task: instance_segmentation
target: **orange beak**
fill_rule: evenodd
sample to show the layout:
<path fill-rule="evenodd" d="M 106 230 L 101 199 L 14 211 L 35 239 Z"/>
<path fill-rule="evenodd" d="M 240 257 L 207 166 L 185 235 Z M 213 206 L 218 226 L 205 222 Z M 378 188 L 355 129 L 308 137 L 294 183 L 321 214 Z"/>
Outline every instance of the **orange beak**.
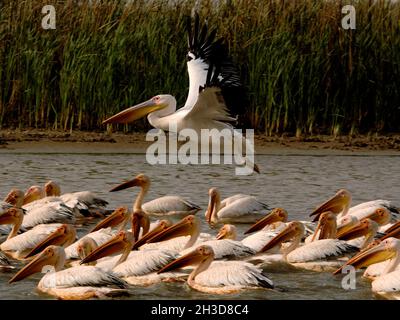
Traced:
<path fill-rule="evenodd" d="M 243 234 L 247 234 L 261 230 L 266 226 L 278 221 L 285 222 L 287 221 L 288 215 L 287 211 L 281 208 L 275 208 L 268 214 L 263 218 L 258 221 Z"/>

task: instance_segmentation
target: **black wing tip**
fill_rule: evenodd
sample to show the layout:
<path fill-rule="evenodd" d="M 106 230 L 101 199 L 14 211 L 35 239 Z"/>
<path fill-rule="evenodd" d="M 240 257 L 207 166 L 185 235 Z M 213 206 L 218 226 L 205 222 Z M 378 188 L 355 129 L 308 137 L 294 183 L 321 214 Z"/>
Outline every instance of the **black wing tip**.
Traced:
<path fill-rule="evenodd" d="M 266 276 L 268 275 L 262 274 L 263 277 L 258 277 L 258 282 L 262 287 L 270 289 L 274 289 L 274 285 L 272 281 Z"/>

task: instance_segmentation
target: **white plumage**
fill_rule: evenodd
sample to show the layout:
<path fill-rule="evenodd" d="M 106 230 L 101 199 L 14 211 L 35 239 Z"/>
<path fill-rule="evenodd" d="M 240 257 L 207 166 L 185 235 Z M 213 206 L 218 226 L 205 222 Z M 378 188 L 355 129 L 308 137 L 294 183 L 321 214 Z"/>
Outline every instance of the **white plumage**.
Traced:
<path fill-rule="evenodd" d="M 372 291 L 383 294 L 393 293 L 397 293 L 398 297 L 400 297 L 400 270 L 395 270 L 395 271 L 379 276 L 377 279 L 372 282 Z"/>
<path fill-rule="evenodd" d="M 143 276 L 152 272 L 157 271 L 177 257 L 177 253 L 173 251 L 167 250 L 161 250 L 153 249 L 155 250 L 134 251 L 130 253 L 127 260 L 116 266 L 113 270 L 119 277 Z"/>
<path fill-rule="evenodd" d="M 242 244 L 249 248 L 250 248 L 256 252 L 259 252 L 265 245 L 267 243 L 274 237 L 278 234 L 279 230 L 273 231 L 263 230 L 261 230 L 257 232 L 248 236 L 241 240 Z"/>
<path fill-rule="evenodd" d="M 197 285 L 204 287 L 210 287 L 219 288 L 227 290 L 238 290 L 250 287 L 260 287 L 260 281 L 265 281 L 271 286 L 273 286 L 273 282 L 268 278 L 262 274 L 262 270 L 249 263 L 240 261 L 214 261 L 208 268 L 197 275 L 194 280 Z"/>
<path fill-rule="evenodd" d="M 210 240 L 202 242 L 197 243 L 192 247 L 186 249 L 180 252 L 180 255 L 184 255 L 193 250 L 201 246 L 205 245 L 209 246 L 213 249 L 214 253 L 214 259 L 231 258 L 238 258 L 253 255 L 257 252 L 256 251 L 244 245 L 242 242 L 228 239 L 223 239 L 221 240 Z"/>
<path fill-rule="evenodd" d="M 181 236 L 179 237 L 178 237 L 163 241 L 159 242 L 152 243 L 148 243 L 144 245 L 139 248 L 140 250 L 157 249 L 161 249 L 170 250 L 178 252 L 182 251 L 188 242 L 190 238 L 190 236 Z M 205 241 L 211 240 L 215 238 L 214 237 L 207 233 L 200 233 L 200 234 L 196 241 L 196 244 L 199 244 Z"/>
<path fill-rule="evenodd" d="M 15 258 L 21 258 L 37 245 L 58 228 L 62 226 L 62 224 L 57 223 L 55 224 L 42 224 L 38 225 L 22 234 L 18 235 L 7 240 L 0 245 L 0 249 Z"/>
<path fill-rule="evenodd" d="M 290 263 L 298 263 L 316 261 L 325 260 L 331 258 L 338 258 L 344 256 L 344 255 L 354 251 L 354 247 L 349 245 L 344 241 L 336 239 L 324 239 L 315 241 L 299 247 L 287 254 L 287 261 Z"/>
<path fill-rule="evenodd" d="M 111 272 L 107 272 L 96 267 L 92 266 L 78 266 L 67 269 L 59 271 L 55 273 L 47 273 L 40 281 L 38 286 L 42 288 L 48 288 L 50 289 L 55 286 L 62 288 L 74 287 L 97 286 L 105 286 L 112 285 L 124 288 L 125 286 L 123 281 L 117 277 Z"/>
<path fill-rule="evenodd" d="M 69 223 L 71 224 L 75 222 L 75 217 L 71 208 L 60 202 L 55 201 L 46 203 L 40 206 L 35 207 L 27 212 L 24 217 L 23 222 L 21 228 L 31 228 L 35 226 L 40 224 L 57 223 Z"/>
<path fill-rule="evenodd" d="M 80 258 L 78 252 L 78 247 L 86 238 L 90 238 L 94 240 L 97 246 L 100 246 L 109 240 L 115 235 L 115 231 L 114 230 L 113 232 L 111 227 L 107 228 L 104 228 L 86 235 L 66 248 L 65 247 L 66 258 L 69 259 L 78 259 Z"/>
<path fill-rule="evenodd" d="M 178 196 L 164 196 L 159 198 L 158 198 L 145 203 L 142 205 L 142 209 L 148 214 L 159 215 L 184 215 L 196 213 L 201 208 L 193 203 Z"/>
<path fill-rule="evenodd" d="M 270 210 L 268 205 L 256 199 L 257 197 L 240 194 L 232 196 L 221 202 L 221 195 L 217 188 L 211 188 L 209 191 L 209 202 L 207 210 L 205 213 L 206 220 L 210 223 L 216 224 L 217 223 L 252 223 L 264 217 Z"/>
<path fill-rule="evenodd" d="M 259 201 L 253 196 L 244 196 L 238 198 L 234 201 L 228 201 L 228 204 L 217 212 L 217 218 L 219 222 L 241 222 L 245 223 L 250 222 L 250 223 L 266 215 L 270 211 L 270 207 L 266 204 Z"/>

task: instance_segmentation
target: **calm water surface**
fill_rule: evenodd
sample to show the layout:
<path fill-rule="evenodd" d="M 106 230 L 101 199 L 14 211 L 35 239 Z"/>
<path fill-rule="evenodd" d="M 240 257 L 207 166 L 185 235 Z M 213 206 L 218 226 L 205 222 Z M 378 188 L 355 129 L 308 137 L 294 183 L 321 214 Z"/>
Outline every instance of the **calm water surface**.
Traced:
<path fill-rule="evenodd" d="M 24 189 L 31 185 L 42 184 L 51 179 L 60 183 L 64 193 L 89 189 L 110 202 L 110 209 L 120 205 L 130 205 L 138 190 L 130 189 L 112 194 L 107 192 L 112 186 L 141 172 L 150 176 L 152 183 L 147 200 L 168 194 L 179 194 L 190 199 L 205 209 L 208 201 L 207 192 L 211 186 L 218 187 L 224 197 L 239 193 L 252 194 L 274 207 L 281 206 L 288 210 L 290 219 L 308 219 L 308 215 L 313 208 L 341 188 L 347 188 L 352 192 L 354 203 L 380 198 L 398 201 L 400 197 L 400 156 L 313 156 L 306 153 L 302 155 L 265 155 L 256 157 L 263 174 L 248 176 L 234 176 L 234 166 L 199 165 L 195 166 L 173 165 L 151 166 L 146 163 L 143 154 L 25 154 L 4 153 L 0 154 L 0 198 L 4 198 L 10 189 L 14 187 Z M 285 270 L 268 270 L 270 277 L 281 290 L 268 291 L 260 290 L 248 291 L 238 295 L 220 296 L 212 296 L 196 292 L 181 284 L 161 284 L 146 288 L 132 288 L 132 299 L 216 299 L 378 299 L 371 292 L 369 282 L 358 276 L 356 289 L 347 291 L 341 288 L 341 276 L 335 277 L 328 273 L 317 273 L 289 268 Z M 0 274 L 0 299 L 47 299 L 51 297 L 37 293 L 35 288 L 42 275 L 38 274 L 13 285 L 7 283 L 14 272 Z M 84 234 L 96 221 L 92 221 L 78 229 L 80 235 Z M 202 231 L 217 233 L 203 222 Z M 247 225 L 240 225 L 238 234 L 242 234 Z M 203 215 L 204 210 L 197 214 Z"/>

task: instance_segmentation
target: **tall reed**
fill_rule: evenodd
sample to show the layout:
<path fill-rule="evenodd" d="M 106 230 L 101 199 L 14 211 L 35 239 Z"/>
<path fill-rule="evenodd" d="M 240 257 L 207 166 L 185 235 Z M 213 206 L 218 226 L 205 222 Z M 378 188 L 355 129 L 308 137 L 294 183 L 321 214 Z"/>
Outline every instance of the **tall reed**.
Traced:
<path fill-rule="evenodd" d="M 41 28 L 42 8 L 48 1 L 37 0 L 27 1 L 2 0 L 0 14 L 0 127 L 21 128 L 30 127 L 69 130 L 105 130 L 101 123 L 105 118 L 126 107 L 160 93 L 171 93 L 183 105 L 188 87 L 185 56 L 187 48 L 184 18 L 196 9 L 209 25 L 218 29 L 218 35 L 225 37 L 232 56 L 240 67 L 249 97 L 247 106 L 243 106 L 246 127 L 252 127 L 268 135 L 290 132 L 297 135 L 320 133 L 347 134 L 400 131 L 400 4 L 384 0 L 372 1 L 300 1 L 266 0 L 262 1 L 238 0 L 203 1 L 163 0 L 101 1 L 51 1 L 56 9 L 56 30 L 45 30 Z M 341 29 L 342 7 L 346 4 L 353 4 L 356 9 L 356 30 Z M 122 128 L 127 131 L 144 129 L 148 126 L 144 120 Z"/>

